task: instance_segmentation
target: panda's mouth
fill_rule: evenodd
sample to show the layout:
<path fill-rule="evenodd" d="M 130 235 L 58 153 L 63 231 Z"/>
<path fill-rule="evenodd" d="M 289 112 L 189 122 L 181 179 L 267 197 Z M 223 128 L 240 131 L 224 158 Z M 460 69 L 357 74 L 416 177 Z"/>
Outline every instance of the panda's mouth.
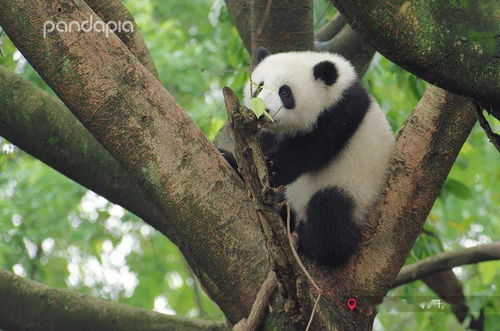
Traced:
<path fill-rule="evenodd" d="M 265 110 L 267 114 L 267 115 L 262 116 L 259 121 L 261 126 L 263 127 L 270 128 L 276 128 L 279 124 L 279 120 L 277 117 L 283 107 L 281 107 L 276 111 L 272 111 L 271 109 L 267 108 Z"/>
<path fill-rule="evenodd" d="M 276 122 L 278 121 L 277 117 L 280 112 L 281 112 L 284 107 L 282 104 L 276 111 L 272 113 L 270 108 L 265 108 L 265 110 L 269 115 L 271 118 L 271 120 L 268 116 L 264 116 L 271 122 Z"/>

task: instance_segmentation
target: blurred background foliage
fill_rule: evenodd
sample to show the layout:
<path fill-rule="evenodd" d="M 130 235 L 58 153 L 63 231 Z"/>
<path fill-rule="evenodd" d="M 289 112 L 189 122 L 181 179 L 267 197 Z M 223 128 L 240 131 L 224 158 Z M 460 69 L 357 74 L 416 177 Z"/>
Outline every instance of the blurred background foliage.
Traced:
<path fill-rule="evenodd" d="M 0 137 L 0 267 L 50 286 L 75 290 L 145 308 L 182 316 L 221 320 L 224 316 L 205 294 L 176 247 L 167 239 L 133 215 L 71 181 Z M 126 0 L 125 4 L 135 17 L 155 61 L 162 82 L 211 140 L 226 119 L 221 90 L 226 84 L 240 93 L 247 78 L 249 57 L 231 23 L 223 0 L 204 0 L 190 1 Z M 498 154 L 477 125 L 463 148 L 435 205 L 425 226 L 426 232 L 419 237 L 407 263 L 444 251 L 499 240 L 500 226 L 500 178 Z M 371 91 L 386 113 L 395 133 L 419 100 L 427 84 L 377 54 L 363 80 L 364 85 Z M 473 314 L 478 315 L 481 308 L 485 310 L 487 329 L 494 330 L 495 321 L 500 321 L 499 262 L 489 262 L 453 269 L 464 285 L 464 291 Z M 414 311 L 380 310 L 374 329 L 389 330 L 399 328 L 419 330 L 438 329 L 462 329 L 448 308 L 444 312 L 418 312 Z M 50 90 L 3 33 L 0 37 L 0 65 L 8 68 L 44 89 Z M 406 298 L 438 298 L 420 281 L 391 290 L 390 295 Z M 321 27 L 336 12 L 328 0 L 315 0 L 315 28 Z M 498 121 L 493 125 L 499 129 Z"/>

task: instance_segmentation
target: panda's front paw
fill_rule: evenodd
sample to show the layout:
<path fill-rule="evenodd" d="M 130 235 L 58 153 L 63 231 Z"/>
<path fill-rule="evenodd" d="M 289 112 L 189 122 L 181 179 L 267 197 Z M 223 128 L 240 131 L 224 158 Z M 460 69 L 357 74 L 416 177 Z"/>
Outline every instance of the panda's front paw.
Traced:
<path fill-rule="evenodd" d="M 266 159 L 267 163 L 269 178 L 269 182 L 272 187 L 277 187 L 281 185 L 283 185 L 282 180 L 280 177 L 280 173 L 281 173 L 279 165 L 276 161 L 268 158 Z"/>

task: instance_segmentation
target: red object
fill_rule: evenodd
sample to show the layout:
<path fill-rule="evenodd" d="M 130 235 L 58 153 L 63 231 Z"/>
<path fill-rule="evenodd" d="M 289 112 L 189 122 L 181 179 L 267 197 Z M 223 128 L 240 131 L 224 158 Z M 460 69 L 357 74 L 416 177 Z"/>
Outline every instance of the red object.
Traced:
<path fill-rule="evenodd" d="M 349 298 L 347 301 L 347 305 L 348 307 L 351 311 L 355 309 L 357 305 L 357 301 L 353 298 Z"/>

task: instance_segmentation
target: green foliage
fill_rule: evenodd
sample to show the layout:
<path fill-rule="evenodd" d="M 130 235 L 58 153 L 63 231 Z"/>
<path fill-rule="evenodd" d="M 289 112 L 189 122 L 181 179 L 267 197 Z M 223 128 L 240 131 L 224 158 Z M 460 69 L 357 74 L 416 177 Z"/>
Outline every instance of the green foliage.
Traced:
<path fill-rule="evenodd" d="M 154 308 L 183 316 L 222 319 L 222 314 L 203 292 L 175 246 L 164 237 L 129 213 L 86 190 L 5 141 L 0 139 L 0 268 L 11 270 L 51 286 L 71 289 L 117 300 L 148 309 Z M 232 87 L 241 97 L 243 87 L 248 77 L 248 56 L 221 0 L 177 1 L 125 0 L 126 4 L 136 19 L 157 66 L 161 81 L 209 138 L 213 138 L 226 119 L 221 90 L 224 85 Z M 500 231 L 498 154 L 477 126 L 465 144 L 431 212 L 423 234 L 418 238 L 407 263 L 447 250 L 498 240 Z M 373 94 L 388 116 L 392 128 L 396 132 L 419 100 L 427 84 L 391 63 L 380 55 L 376 55 L 363 83 Z M 477 315 L 480 309 L 485 309 L 487 328 L 493 330 L 500 311 L 500 301 L 494 299 L 500 289 L 499 262 L 489 262 L 455 269 L 464 286 L 464 292 L 473 313 Z M 375 329 L 463 329 L 447 309 L 448 313 L 411 311 L 379 314 Z M 0 65 L 7 67 L 43 88 L 50 91 L 33 69 L 26 63 L 4 33 L 0 38 Z M 390 294 L 406 298 L 437 297 L 421 281 L 394 289 Z M 336 12 L 328 0 L 315 0 L 315 27 L 321 27 Z"/>

